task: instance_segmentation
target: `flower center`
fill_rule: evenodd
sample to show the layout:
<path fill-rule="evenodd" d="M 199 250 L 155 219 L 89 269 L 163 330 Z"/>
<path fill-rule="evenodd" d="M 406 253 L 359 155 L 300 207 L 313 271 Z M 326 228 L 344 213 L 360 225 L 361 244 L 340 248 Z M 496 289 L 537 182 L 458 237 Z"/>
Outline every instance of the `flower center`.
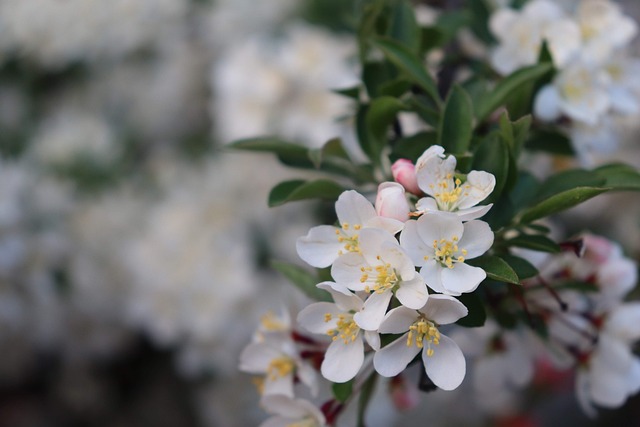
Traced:
<path fill-rule="evenodd" d="M 354 232 L 359 231 L 362 227 L 359 223 L 352 226 L 346 222 L 341 225 L 341 229 L 336 229 L 335 233 L 339 242 L 344 244 L 344 250 L 347 252 L 360 252 L 358 237 L 360 236 Z M 344 253 L 341 249 L 338 254 L 342 255 Z"/>
<path fill-rule="evenodd" d="M 399 281 L 396 273 L 389 263 L 385 263 L 373 267 L 369 266 L 365 267 L 361 267 L 361 272 L 363 273 L 360 279 L 360 283 L 367 283 L 365 290 L 367 293 L 372 291 L 380 294 L 393 289 Z M 380 261 L 380 255 L 376 258 Z"/>
<path fill-rule="evenodd" d="M 455 262 L 464 262 L 467 254 L 467 250 L 458 248 L 458 242 L 459 238 L 453 235 L 452 240 L 442 239 L 433 241 L 434 254 L 437 261 L 447 268 L 452 269 Z M 423 259 L 428 260 L 427 255 Z"/>
<path fill-rule="evenodd" d="M 470 194 L 466 191 L 471 188 L 469 184 L 462 185 L 462 181 L 458 178 L 453 179 L 453 176 L 450 172 L 445 178 L 438 182 L 436 190 L 432 184 L 431 186 L 434 191 L 433 197 L 435 198 L 438 205 L 442 210 L 452 211 L 456 206 L 456 204 L 462 196 L 467 196 Z"/>
<path fill-rule="evenodd" d="M 267 368 L 267 377 L 270 381 L 274 381 L 285 376 L 290 374 L 294 371 L 295 365 L 292 359 L 286 356 L 282 356 L 272 360 Z"/>
<path fill-rule="evenodd" d="M 427 356 L 431 357 L 435 353 L 431 345 L 439 345 L 440 335 L 435 323 L 423 317 L 420 318 L 409 327 L 409 331 L 407 339 L 407 346 L 410 347 L 415 344 L 418 348 L 423 348 L 427 345 Z"/>
<path fill-rule="evenodd" d="M 264 330 L 269 331 L 284 331 L 288 329 L 287 325 L 282 321 L 272 312 L 267 312 L 262 316 L 260 321 L 262 326 Z"/>
<path fill-rule="evenodd" d="M 353 319 L 353 315 L 344 313 L 338 315 L 338 319 L 335 328 L 327 330 L 327 335 L 331 336 L 334 341 L 339 338 L 343 340 L 344 344 L 355 341 L 359 331 L 359 328 Z M 325 322 L 330 322 L 333 318 L 331 313 L 325 313 Z"/>

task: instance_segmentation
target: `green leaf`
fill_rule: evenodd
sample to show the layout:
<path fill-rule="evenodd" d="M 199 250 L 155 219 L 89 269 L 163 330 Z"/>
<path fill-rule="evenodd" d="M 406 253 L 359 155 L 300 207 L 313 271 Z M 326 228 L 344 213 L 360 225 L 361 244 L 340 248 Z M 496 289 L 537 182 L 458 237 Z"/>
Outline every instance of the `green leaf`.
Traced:
<path fill-rule="evenodd" d="M 353 389 L 353 379 L 343 383 L 332 383 L 332 392 L 336 400 L 342 403 L 345 403 L 352 393 Z"/>
<path fill-rule="evenodd" d="M 439 127 L 440 115 L 437 105 L 429 98 L 425 96 L 417 94 L 415 94 L 407 100 L 410 109 L 416 112 L 424 122 L 434 128 Z"/>
<path fill-rule="evenodd" d="M 552 240 L 545 236 L 539 235 L 528 235 L 522 234 L 506 241 L 507 245 L 544 252 L 557 253 L 561 251 L 559 245 Z"/>
<path fill-rule="evenodd" d="M 369 61 L 364 64 L 362 72 L 362 79 L 370 98 L 375 98 L 382 95 L 382 90 L 384 89 L 389 90 L 386 86 L 391 81 L 397 78 L 397 72 L 389 62 L 385 61 Z"/>
<path fill-rule="evenodd" d="M 275 154 L 279 159 L 283 163 L 290 166 L 297 166 L 301 167 L 312 168 L 313 164 L 308 157 L 308 148 L 302 145 L 292 143 L 273 137 L 258 137 L 239 140 L 228 145 L 229 148 L 234 149 L 249 151 L 266 152 Z"/>
<path fill-rule="evenodd" d="M 595 172 L 579 169 L 574 169 L 561 172 L 550 177 L 540 185 L 535 197 L 534 202 L 544 200 L 556 194 L 579 187 L 604 187 L 606 179 Z"/>
<path fill-rule="evenodd" d="M 471 99 L 464 89 L 458 85 L 454 85 L 449 94 L 445 102 L 443 112 L 438 129 L 438 143 L 445 148 L 446 152 L 453 154 L 463 154 L 468 150 L 472 135 L 473 125 L 473 109 Z"/>
<path fill-rule="evenodd" d="M 562 211 L 570 208 L 607 191 L 609 188 L 593 187 L 577 187 L 552 196 L 542 201 L 535 206 L 528 209 L 521 213 L 519 223 L 528 223 L 536 220 Z"/>
<path fill-rule="evenodd" d="M 520 281 L 517 275 L 510 265 L 498 256 L 486 255 L 477 258 L 465 261 L 468 264 L 473 266 L 482 268 L 487 273 L 487 277 L 490 279 L 513 284 L 520 284 Z"/>
<path fill-rule="evenodd" d="M 477 107 L 476 111 L 478 122 L 482 121 L 506 102 L 513 92 L 525 85 L 543 76 L 553 68 L 551 64 L 547 63 L 543 63 L 519 69 L 498 83 L 493 90 L 489 92 L 488 96 L 482 99 Z"/>
<path fill-rule="evenodd" d="M 361 14 L 360 24 L 357 31 L 360 63 L 364 63 L 368 55 L 369 44 L 369 40 L 379 32 L 380 21 L 383 16 L 383 12 L 385 9 L 386 0 L 375 0 L 366 2 Z"/>
<path fill-rule="evenodd" d="M 520 257 L 508 254 L 505 254 L 500 257 L 508 263 L 515 272 L 519 278 L 519 279 L 523 280 L 529 278 L 534 277 L 538 275 L 538 269 L 525 259 Z"/>
<path fill-rule="evenodd" d="M 387 136 L 388 128 L 395 120 L 398 113 L 407 108 L 402 102 L 396 98 L 390 97 L 381 97 L 373 100 L 366 114 L 365 121 L 366 129 L 369 133 L 367 138 L 368 146 L 362 147 L 374 163 L 379 163 L 382 151 L 387 145 L 388 141 Z"/>
<path fill-rule="evenodd" d="M 273 188 L 270 193 L 268 199 L 268 205 L 271 207 L 282 205 L 289 202 L 310 199 L 320 199 L 335 200 L 345 189 L 334 181 L 323 179 L 319 179 L 314 181 L 295 180 L 285 181 L 280 183 Z"/>
<path fill-rule="evenodd" d="M 423 154 L 426 149 L 433 145 L 437 145 L 437 133 L 429 131 L 424 131 L 411 136 L 400 139 L 394 144 L 390 158 L 392 162 L 402 158 L 408 159 L 415 163 L 418 157 Z"/>
<path fill-rule="evenodd" d="M 361 86 L 359 85 L 355 85 L 355 86 L 339 89 L 333 89 L 332 92 L 343 96 L 357 101 L 360 99 L 360 94 Z"/>
<path fill-rule="evenodd" d="M 623 164 L 612 164 L 601 166 L 593 171 L 605 180 L 605 186 L 618 191 L 640 191 L 640 174 L 637 169 L 629 165 Z"/>
<path fill-rule="evenodd" d="M 392 6 L 391 24 L 390 25 L 389 36 L 408 48 L 408 49 L 418 55 L 421 42 L 421 30 L 416 19 L 413 8 L 407 1 L 400 1 Z"/>
<path fill-rule="evenodd" d="M 323 163 L 327 159 L 332 158 L 345 160 L 350 165 L 350 161 L 349 156 L 342 144 L 342 140 L 339 138 L 334 138 L 325 143 L 322 148 L 308 150 L 308 157 L 316 168 L 320 169 Z"/>
<path fill-rule="evenodd" d="M 458 300 L 466 306 L 469 312 L 468 315 L 458 320 L 455 324 L 465 327 L 480 327 L 484 325 L 487 317 L 483 301 L 476 293 L 467 293 L 458 297 Z"/>
<path fill-rule="evenodd" d="M 381 50 L 387 59 L 407 75 L 408 78 L 424 90 L 427 95 L 439 106 L 441 102 L 436 85 L 432 77 L 428 73 L 424 65 L 420 59 L 407 48 L 396 41 L 391 39 L 378 38 L 373 41 L 373 45 Z"/>
<path fill-rule="evenodd" d="M 496 182 L 495 188 L 489 197 L 482 202 L 485 204 L 492 203 L 499 199 L 501 195 L 509 176 L 509 169 L 510 165 L 509 150 L 506 142 L 495 133 L 492 133 L 482 140 L 478 146 L 474 154 L 473 169 L 484 171 L 491 173 L 495 176 Z"/>
<path fill-rule="evenodd" d="M 270 264 L 272 268 L 284 275 L 288 280 L 311 299 L 319 301 L 331 301 L 332 299 L 329 293 L 316 287 L 319 282 L 318 278 L 306 270 L 298 266 L 282 261 L 272 260 Z"/>

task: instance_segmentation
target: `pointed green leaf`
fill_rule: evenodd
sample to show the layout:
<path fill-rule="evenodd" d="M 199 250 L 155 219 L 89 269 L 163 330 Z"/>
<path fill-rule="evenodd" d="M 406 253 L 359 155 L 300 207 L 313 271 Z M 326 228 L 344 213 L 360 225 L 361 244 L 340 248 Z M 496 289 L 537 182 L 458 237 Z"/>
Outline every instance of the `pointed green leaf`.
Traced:
<path fill-rule="evenodd" d="M 561 252 L 560 246 L 552 240 L 545 236 L 541 235 L 527 235 L 523 234 L 506 241 L 506 245 L 529 249 L 536 251 L 555 253 Z"/>
<path fill-rule="evenodd" d="M 468 94 L 458 85 L 454 85 L 447 98 L 445 103 L 438 130 L 438 143 L 445 148 L 446 152 L 457 155 L 465 153 L 468 150 L 471 139 L 473 127 L 473 109 L 471 100 Z"/>
<path fill-rule="evenodd" d="M 605 180 L 604 186 L 611 188 L 618 191 L 640 191 L 640 174 L 638 170 L 632 166 L 623 164 L 612 164 L 608 165 L 602 166 L 593 171 Z"/>
<path fill-rule="evenodd" d="M 509 150 L 506 142 L 496 133 L 492 133 L 483 139 L 477 148 L 474 154 L 472 169 L 484 171 L 491 173 L 495 176 L 496 184 L 493 192 L 483 203 L 491 203 L 497 201 L 501 195 L 509 176 L 509 169 L 510 165 Z"/>
<path fill-rule="evenodd" d="M 521 223 L 528 223 L 568 209 L 609 190 L 608 188 L 594 187 L 578 187 L 554 195 L 542 201 L 536 205 L 522 212 L 519 221 Z"/>
<path fill-rule="evenodd" d="M 308 148 L 304 146 L 285 141 L 275 137 L 255 137 L 236 141 L 228 145 L 229 148 L 234 149 L 249 151 L 266 152 L 275 154 L 279 159 L 283 163 L 290 166 L 296 166 L 309 168 L 314 166 L 307 156 Z"/>
<path fill-rule="evenodd" d="M 534 202 L 546 199 L 556 194 L 578 187 L 604 187 L 606 179 L 600 176 L 598 173 L 581 169 L 574 169 L 561 172 L 551 176 L 541 184 L 535 196 Z"/>
<path fill-rule="evenodd" d="M 308 271 L 296 265 L 281 261 L 272 260 L 270 264 L 272 268 L 273 268 L 282 274 L 294 285 L 311 299 L 319 301 L 331 301 L 332 299 L 329 293 L 315 286 L 320 282 L 317 277 Z"/>
<path fill-rule="evenodd" d="M 378 163 L 383 149 L 388 144 L 387 135 L 389 127 L 395 120 L 398 113 L 407 108 L 402 102 L 396 98 L 390 97 L 381 97 L 373 100 L 366 114 L 365 121 L 366 128 L 368 132 L 368 139 L 367 137 L 368 146 L 363 147 L 374 163 Z"/>
<path fill-rule="evenodd" d="M 551 64 L 547 63 L 543 63 L 527 67 L 520 69 L 497 83 L 495 87 L 480 103 L 476 111 L 478 122 L 482 121 L 497 109 L 504 104 L 513 92 L 525 85 L 534 81 L 543 76 L 553 68 Z"/>
<path fill-rule="evenodd" d="M 373 45 L 381 50 L 387 59 L 395 65 L 406 74 L 409 79 L 422 88 L 429 97 L 439 106 L 441 102 L 434 79 L 428 73 L 422 61 L 407 48 L 395 40 L 382 38 L 378 38 L 373 41 Z"/>
<path fill-rule="evenodd" d="M 268 203 L 270 207 L 278 206 L 289 202 L 310 199 L 322 199 L 335 200 L 345 189 L 334 181 L 323 179 L 319 179 L 314 181 L 295 180 L 285 181 L 280 183 L 273 188 L 270 193 L 268 199 Z"/>
<path fill-rule="evenodd" d="M 515 284 L 519 284 L 520 281 L 517 275 L 510 265 L 498 256 L 484 255 L 485 256 L 465 261 L 470 265 L 482 268 L 487 274 L 487 278 L 498 281 Z"/>
<path fill-rule="evenodd" d="M 407 1 L 400 1 L 392 5 L 392 11 L 391 22 L 389 32 L 389 36 L 408 48 L 411 52 L 418 53 L 421 41 L 421 30 L 415 16 L 413 7 Z"/>
<path fill-rule="evenodd" d="M 517 275 L 521 280 L 537 276 L 539 272 L 538 273 L 538 269 L 525 259 L 517 256 L 508 254 L 501 255 L 501 257 L 504 260 L 510 265 Z"/>

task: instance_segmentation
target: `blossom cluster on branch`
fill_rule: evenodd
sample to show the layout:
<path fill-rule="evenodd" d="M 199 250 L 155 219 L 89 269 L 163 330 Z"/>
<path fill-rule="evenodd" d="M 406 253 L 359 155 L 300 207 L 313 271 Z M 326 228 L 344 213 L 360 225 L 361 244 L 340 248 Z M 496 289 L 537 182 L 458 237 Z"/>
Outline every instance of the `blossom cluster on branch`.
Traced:
<path fill-rule="evenodd" d="M 335 213 L 324 216 L 330 225 L 317 225 L 295 242 L 298 256 L 316 271 L 278 261 L 272 265 L 313 301 L 296 314 L 268 315 L 241 356 L 239 369 L 257 375 L 262 407 L 274 416 L 262 425 L 335 425 L 358 398 L 357 423 L 363 425 L 376 383 L 388 378 L 389 396 L 399 409 L 417 405 L 405 386 L 413 376 L 420 389 L 460 389 L 469 370 L 478 405 L 507 413 L 517 406 L 517 395 L 538 381 L 541 366 L 574 375 L 577 400 L 587 415 L 596 416 L 598 407 L 618 408 L 640 390 L 640 360 L 634 353 L 640 304 L 628 300 L 637 283 L 637 265 L 615 242 L 585 230 L 562 231 L 556 216 L 605 192 L 640 190 L 640 175 L 634 165 L 596 163 L 592 170 L 579 167 L 594 163 L 575 134 L 581 125 L 602 127 L 609 114 L 636 113 L 638 99 L 627 64 L 633 61 L 624 50 L 636 33 L 637 24 L 614 3 L 604 0 L 586 0 L 573 5 L 536 0 L 493 9 L 482 1 L 464 5 L 462 11 L 438 10 L 436 19 L 423 24 L 410 2 L 371 1 L 361 4 L 357 33 L 362 83 L 334 91 L 351 101 L 353 132 L 359 151 L 339 137 L 315 149 L 274 137 L 258 137 L 232 142 L 232 148 L 274 153 L 284 165 L 315 173 L 313 179 L 284 181 L 268 194 L 271 207 L 310 198 L 335 201 Z M 540 180 L 529 161 L 535 153 L 545 152 L 553 162 L 550 170 Z M 486 44 L 486 55 L 470 54 L 469 37 Z M 322 385 L 322 378 L 332 384 L 330 393 Z"/>

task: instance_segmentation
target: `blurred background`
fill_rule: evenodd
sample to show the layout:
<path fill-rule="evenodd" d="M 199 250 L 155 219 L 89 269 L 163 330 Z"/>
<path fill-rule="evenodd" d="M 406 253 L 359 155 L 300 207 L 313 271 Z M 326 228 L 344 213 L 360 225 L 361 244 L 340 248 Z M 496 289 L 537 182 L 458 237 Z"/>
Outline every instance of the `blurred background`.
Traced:
<path fill-rule="evenodd" d="M 301 264 L 295 253 L 295 239 L 317 223 L 324 207 L 303 203 L 268 210 L 266 200 L 270 188 L 281 180 L 298 176 L 268 156 L 230 152 L 224 146 L 233 139 L 269 134 L 317 147 L 340 135 L 358 156 L 351 130 L 350 103 L 327 89 L 352 87 L 359 79 L 354 35 L 354 0 L 0 0 L 0 426 L 251 426 L 266 418 L 249 375 L 237 373 L 237 358 L 264 312 L 286 310 L 294 313 L 305 303 L 268 264 L 273 257 Z M 616 200 L 632 213 L 604 230 L 637 256 L 639 248 L 638 203 Z M 463 396 L 436 394 L 423 397 L 430 409 Z M 383 402 L 378 408 L 379 425 L 391 425 L 395 410 Z M 461 418 L 434 411 L 433 421 L 455 426 Z M 611 200 L 589 207 L 607 221 Z M 426 24 L 436 18 L 434 10 L 423 6 L 418 17 Z M 632 0 L 625 3 L 626 12 L 640 18 L 639 4 Z M 625 139 L 635 142 L 637 127 L 632 127 Z M 565 398 L 575 409 L 570 386 Z M 484 423 L 482 416 L 464 423 Z"/>

